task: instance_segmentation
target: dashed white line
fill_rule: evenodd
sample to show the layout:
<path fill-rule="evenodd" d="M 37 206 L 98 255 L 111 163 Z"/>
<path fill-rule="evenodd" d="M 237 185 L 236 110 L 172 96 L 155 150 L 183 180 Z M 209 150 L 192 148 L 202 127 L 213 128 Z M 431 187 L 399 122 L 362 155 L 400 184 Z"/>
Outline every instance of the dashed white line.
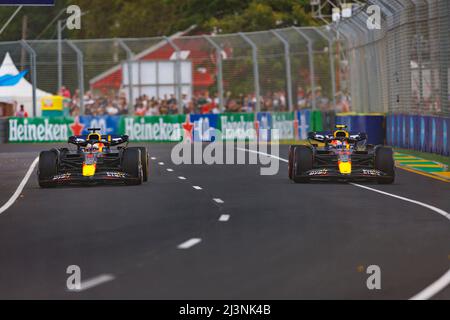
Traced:
<path fill-rule="evenodd" d="M 156 157 L 151 157 L 151 160 L 156 160 Z"/>
<path fill-rule="evenodd" d="M 201 190 L 203 189 L 199 186 L 194 186 L 192 187 L 196 190 Z"/>
<path fill-rule="evenodd" d="M 226 222 L 230 220 L 230 215 L 226 214 L 224 214 L 220 216 L 219 221 L 222 222 Z"/>
<path fill-rule="evenodd" d="M 450 285 L 450 270 L 448 270 L 443 276 L 413 297 L 412 296 L 411 300 L 426 300 L 431 298 L 444 289 Z M 403 197 L 393 194 L 376 189 L 365 186 L 359 184 L 351 183 L 351 185 L 378 193 L 411 203 L 418 205 L 433 211 L 446 218 L 450 220 L 450 213 L 438 208 L 422 202 Z M 252 153 L 256 153 L 277 159 L 284 162 L 288 163 L 289 161 L 280 157 L 257 151 L 240 148 L 236 148 L 239 150 Z"/>
<path fill-rule="evenodd" d="M 75 292 L 79 292 L 87 290 L 107 282 L 114 280 L 116 278 L 112 275 L 108 274 L 104 274 L 81 282 L 80 287 L 80 289 L 78 289 L 72 290 Z"/>
<path fill-rule="evenodd" d="M 213 200 L 217 203 L 222 204 L 225 202 L 221 199 L 219 198 L 215 198 Z"/>
<path fill-rule="evenodd" d="M 30 177 L 39 161 L 39 157 L 38 157 L 34 159 L 23 179 L 19 185 L 15 192 L 7 202 L 1 207 L 0 208 L 0 214 L 1 214 L 12 206 L 17 199 L 21 194 Z"/>
<path fill-rule="evenodd" d="M 173 172 L 174 170 L 170 168 L 166 169 L 168 172 Z"/>
<path fill-rule="evenodd" d="M 162 166 L 164 165 L 164 162 L 159 162 L 158 164 Z"/>
<path fill-rule="evenodd" d="M 198 244 L 202 241 L 200 238 L 193 238 L 191 239 L 186 241 L 177 246 L 178 249 L 188 249 Z"/>
<path fill-rule="evenodd" d="M 186 178 L 182 176 L 179 176 L 178 179 L 182 180 L 186 180 Z"/>

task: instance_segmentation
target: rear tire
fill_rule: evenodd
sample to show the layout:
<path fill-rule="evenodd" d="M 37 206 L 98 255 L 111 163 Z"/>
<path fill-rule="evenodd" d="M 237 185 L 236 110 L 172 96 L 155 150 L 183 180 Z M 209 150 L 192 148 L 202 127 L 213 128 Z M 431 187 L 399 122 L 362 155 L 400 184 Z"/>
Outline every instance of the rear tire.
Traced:
<path fill-rule="evenodd" d="M 302 177 L 306 172 L 313 169 L 313 151 L 310 147 L 304 146 L 296 146 L 293 153 L 293 179 L 295 183 L 310 183 L 310 177 Z"/>
<path fill-rule="evenodd" d="M 42 151 L 39 156 L 38 173 L 38 178 L 39 186 L 43 188 L 48 188 L 55 187 L 57 183 L 45 181 L 43 180 L 49 180 L 58 173 L 58 156 L 56 152 L 52 151 Z"/>
<path fill-rule="evenodd" d="M 127 149 L 136 149 L 140 150 L 141 156 L 141 161 L 143 177 L 143 181 L 146 182 L 148 181 L 149 171 L 149 157 L 148 152 L 146 147 L 132 147 Z"/>
<path fill-rule="evenodd" d="M 395 165 L 392 148 L 386 147 L 377 147 L 375 150 L 375 160 L 374 158 L 375 169 L 379 170 L 389 175 L 387 177 L 379 178 L 378 181 L 379 184 L 392 184 L 395 180 Z"/>
<path fill-rule="evenodd" d="M 294 179 L 293 178 L 293 172 L 294 156 L 295 148 L 298 146 L 296 145 L 293 145 L 289 146 L 288 164 L 288 175 L 290 180 Z"/>
<path fill-rule="evenodd" d="M 142 184 L 143 174 L 142 170 L 141 157 L 141 151 L 137 148 L 129 148 L 124 151 L 122 157 L 122 168 L 124 172 L 136 179 L 127 181 L 126 184 L 129 185 L 138 185 Z"/>

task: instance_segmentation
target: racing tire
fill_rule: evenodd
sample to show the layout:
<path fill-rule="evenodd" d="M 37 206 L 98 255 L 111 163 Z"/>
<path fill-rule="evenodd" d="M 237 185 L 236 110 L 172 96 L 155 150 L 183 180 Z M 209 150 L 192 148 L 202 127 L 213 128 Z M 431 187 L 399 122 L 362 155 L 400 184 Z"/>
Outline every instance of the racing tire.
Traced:
<path fill-rule="evenodd" d="M 146 182 L 148 181 L 149 171 L 149 155 L 146 147 L 133 147 L 127 149 L 139 149 L 141 154 L 141 161 L 143 177 L 143 181 Z"/>
<path fill-rule="evenodd" d="M 292 145 L 290 146 L 289 147 L 288 164 L 288 175 L 290 180 L 294 179 L 293 178 L 293 170 L 294 156 L 295 148 L 299 145 Z"/>
<path fill-rule="evenodd" d="M 380 170 L 389 176 L 380 178 L 376 181 L 380 184 L 392 184 L 395 180 L 395 165 L 392 148 L 386 147 L 377 147 L 375 150 L 375 160 L 374 158 L 375 169 Z"/>
<path fill-rule="evenodd" d="M 122 158 L 122 167 L 123 171 L 134 178 L 133 180 L 127 180 L 126 183 L 128 185 L 138 185 L 142 184 L 143 177 L 143 173 L 141 161 L 141 151 L 137 148 L 129 148 L 123 151 Z"/>
<path fill-rule="evenodd" d="M 56 183 L 45 181 L 43 180 L 48 180 L 54 176 L 58 174 L 58 154 L 53 151 L 42 151 L 39 156 L 38 173 L 38 182 L 40 187 L 44 188 L 48 188 L 55 187 Z"/>
<path fill-rule="evenodd" d="M 310 178 L 302 176 L 306 172 L 313 169 L 313 151 L 310 147 L 304 146 L 295 146 L 293 154 L 293 181 L 296 183 L 310 183 Z"/>

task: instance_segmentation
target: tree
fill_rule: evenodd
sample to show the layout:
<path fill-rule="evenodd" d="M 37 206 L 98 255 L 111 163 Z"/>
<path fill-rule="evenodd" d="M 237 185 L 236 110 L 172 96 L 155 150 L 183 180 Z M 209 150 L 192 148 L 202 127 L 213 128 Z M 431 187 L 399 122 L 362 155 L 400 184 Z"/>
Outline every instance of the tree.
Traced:
<path fill-rule="evenodd" d="M 169 35 L 196 24 L 198 32 L 210 32 L 218 30 L 223 33 L 265 30 L 278 27 L 312 25 L 316 24 L 309 14 L 309 0 L 162 0 L 57 0 L 55 7 L 28 7 L 24 8 L 0 37 L 1 41 L 12 40 L 17 40 L 21 38 L 21 23 L 23 15 L 27 15 L 29 19 L 28 39 L 34 39 L 46 29 L 41 38 L 52 39 L 56 38 L 56 25 L 51 25 L 52 20 L 56 17 L 61 10 L 71 4 L 79 5 L 85 14 L 82 19 L 82 29 L 78 31 L 65 31 L 65 36 L 72 38 L 144 37 L 149 37 Z M 6 21 L 15 9 L 10 7 L 0 7 L 0 21 Z M 63 14 L 61 18 L 67 17 Z"/>

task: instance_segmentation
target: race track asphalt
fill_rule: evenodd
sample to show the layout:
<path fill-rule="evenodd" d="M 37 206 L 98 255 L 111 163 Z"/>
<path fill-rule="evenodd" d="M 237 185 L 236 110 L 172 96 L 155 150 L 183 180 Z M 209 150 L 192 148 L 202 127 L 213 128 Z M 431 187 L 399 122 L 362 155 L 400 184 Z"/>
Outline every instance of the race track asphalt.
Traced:
<path fill-rule="evenodd" d="M 151 155 L 150 181 L 141 186 L 104 186 L 39 189 L 35 173 L 31 177 L 18 200 L 0 216 L 0 299 L 409 299 L 439 278 L 450 269 L 450 220 L 424 207 L 345 183 L 315 183 L 297 186 L 287 179 L 287 163 L 281 162 L 279 174 L 272 176 L 261 176 L 259 165 L 173 165 L 170 158 L 171 144 L 147 144 Z M 363 184 L 369 187 L 425 203 L 450 212 L 450 184 L 398 169 L 395 185 Z M 0 145 L 0 206 L 10 199 L 38 152 L 52 145 L 18 145 Z M 78 292 L 69 291 L 66 286 L 69 265 L 79 265 L 83 282 L 94 284 Z M 366 267 L 377 264 L 381 270 L 381 290 L 368 290 Z M 189 249 L 178 249 L 179 245 L 191 239 L 202 239 Z M 432 299 L 450 299 L 450 288 L 446 287 Z M 281 146 L 280 157 L 287 158 L 287 146 Z M 229 221 L 218 221 L 222 215 L 229 215 Z M 102 276 L 110 280 L 101 283 Z"/>

